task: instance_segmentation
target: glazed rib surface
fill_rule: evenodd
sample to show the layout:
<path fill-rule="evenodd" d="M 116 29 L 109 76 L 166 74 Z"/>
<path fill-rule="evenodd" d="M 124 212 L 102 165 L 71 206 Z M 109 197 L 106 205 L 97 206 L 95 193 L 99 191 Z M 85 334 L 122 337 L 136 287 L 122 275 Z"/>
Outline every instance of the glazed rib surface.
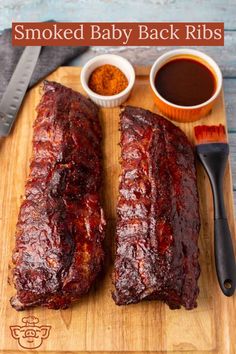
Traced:
<path fill-rule="evenodd" d="M 40 305 L 55 309 L 68 307 L 70 303 L 78 299 L 89 290 L 101 268 L 104 255 L 102 245 L 104 234 L 104 223 L 103 212 L 100 204 L 99 191 L 101 184 L 101 155 L 100 144 L 102 138 L 97 106 L 80 94 L 57 83 L 44 81 L 44 92 L 37 110 L 38 114 L 34 124 L 33 143 L 33 153 L 30 166 L 30 172 L 26 183 L 25 198 L 20 208 L 16 234 L 16 243 L 13 255 L 13 279 L 18 294 L 11 299 L 11 305 L 18 310 L 22 310 L 32 306 Z"/>
<path fill-rule="evenodd" d="M 162 117 L 144 109 L 127 106 L 121 114 L 121 165 L 122 171 L 119 190 L 119 197 L 117 210 L 116 247 L 115 267 L 113 275 L 115 289 L 112 295 L 117 305 L 136 303 L 145 299 L 158 299 L 164 301 L 173 309 L 183 306 L 189 310 L 197 306 L 196 299 L 199 292 L 197 282 L 200 271 L 198 260 L 198 237 L 200 225 L 198 206 L 198 198 L 193 149 L 185 134 L 176 126 Z"/>

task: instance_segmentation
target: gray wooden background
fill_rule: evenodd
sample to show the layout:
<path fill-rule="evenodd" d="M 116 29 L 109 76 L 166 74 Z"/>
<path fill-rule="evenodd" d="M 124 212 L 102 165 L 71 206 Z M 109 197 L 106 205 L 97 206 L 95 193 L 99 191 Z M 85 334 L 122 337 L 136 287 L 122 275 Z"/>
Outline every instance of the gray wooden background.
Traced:
<path fill-rule="evenodd" d="M 182 21 L 186 22 L 197 21 L 201 22 L 208 21 L 219 21 L 225 23 L 225 47 L 197 47 L 210 55 L 218 62 L 222 70 L 224 78 L 224 86 L 227 114 L 233 178 L 234 184 L 234 199 L 236 207 L 236 0 L 132 0 L 56 0 L 0 0 L 0 30 L 11 26 L 12 20 L 17 21 L 45 21 L 51 19 L 59 21 L 82 22 L 92 21 L 96 22 L 109 21 L 144 21 L 151 21 L 155 22 L 168 21 Z M 80 58 L 72 62 L 71 65 L 82 65 L 91 57 L 100 53 L 119 53 L 130 60 L 133 64 L 146 65 L 151 65 L 158 56 L 171 48 L 159 47 L 93 47 Z"/>

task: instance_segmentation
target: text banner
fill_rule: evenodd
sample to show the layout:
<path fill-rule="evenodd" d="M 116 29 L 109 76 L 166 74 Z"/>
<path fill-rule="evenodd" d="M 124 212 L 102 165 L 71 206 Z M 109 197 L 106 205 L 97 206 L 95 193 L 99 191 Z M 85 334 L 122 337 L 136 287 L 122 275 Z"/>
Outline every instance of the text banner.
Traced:
<path fill-rule="evenodd" d="M 89 45 L 96 46 L 224 46 L 224 23 L 220 22 L 194 23 L 169 23 L 165 22 L 161 23 L 89 23 L 68 23 L 46 22 L 42 23 L 30 22 L 14 22 L 12 25 L 12 44 L 15 46 L 76 46 L 85 46 Z"/>

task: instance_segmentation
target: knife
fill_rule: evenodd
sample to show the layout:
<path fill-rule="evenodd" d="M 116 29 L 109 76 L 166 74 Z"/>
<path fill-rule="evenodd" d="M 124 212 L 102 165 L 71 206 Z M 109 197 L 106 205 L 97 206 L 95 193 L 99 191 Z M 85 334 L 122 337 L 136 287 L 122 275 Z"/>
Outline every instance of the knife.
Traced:
<path fill-rule="evenodd" d="M 14 122 L 28 87 L 39 56 L 41 50 L 41 46 L 27 46 L 24 50 L 16 67 L 13 73 L 9 83 L 6 90 L 1 99 L 0 104 L 0 137 L 4 137 L 8 136 L 11 130 L 12 126 Z"/>

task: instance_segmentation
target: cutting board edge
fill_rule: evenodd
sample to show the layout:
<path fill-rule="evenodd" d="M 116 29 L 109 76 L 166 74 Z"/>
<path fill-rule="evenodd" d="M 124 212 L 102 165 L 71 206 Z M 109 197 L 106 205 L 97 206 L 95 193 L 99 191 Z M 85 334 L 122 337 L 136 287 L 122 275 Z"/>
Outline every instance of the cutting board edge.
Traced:
<path fill-rule="evenodd" d="M 77 354 L 84 353 L 94 353 L 92 352 L 99 353 L 122 353 L 126 352 L 131 353 L 145 353 L 143 354 L 149 353 L 149 354 L 153 353 L 157 354 L 157 353 L 161 354 L 163 353 L 170 354 L 168 353 L 175 354 L 183 353 L 183 351 L 122 351 L 124 350 L 118 351 L 76 351 L 72 350 L 68 351 L 50 351 L 44 350 L 46 351 L 35 351 L 38 353 L 48 353 L 48 352 L 52 354 L 57 353 L 63 353 L 61 354 L 70 353 L 79 353 Z M 136 67 L 136 74 L 140 76 L 147 76 L 148 73 L 150 68 L 151 67 Z M 195 351 L 190 351 L 188 352 L 194 354 L 207 353 L 220 353 L 225 354 L 227 352 L 219 351 L 197 351 L 193 350 Z M 58 69 L 58 73 L 61 70 L 66 73 L 67 70 L 68 72 L 69 73 L 73 73 L 74 69 L 75 68 L 69 67 L 63 67 Z M 7 353 L 11 354 L 12 353 L 16 353 L 16 350 L 1 350 L 0 353 Z M 230 181 L 232 187 L 232 176 L 230 172 Z M 25 353 L 28 353 L 28 351 L 24 350 Z M 51 75 L 55 75 L 55 71 L 54 73 Z M 231 200 L 232 198 L 232 193 L 231 195 Z M 234 229 L 235 227 L 235 222 L 234 224 Z M 232 203 L 232 207 L 233 209 L 233 205 Z M 186 354 L 186 349 L 185 352 Z"/>

